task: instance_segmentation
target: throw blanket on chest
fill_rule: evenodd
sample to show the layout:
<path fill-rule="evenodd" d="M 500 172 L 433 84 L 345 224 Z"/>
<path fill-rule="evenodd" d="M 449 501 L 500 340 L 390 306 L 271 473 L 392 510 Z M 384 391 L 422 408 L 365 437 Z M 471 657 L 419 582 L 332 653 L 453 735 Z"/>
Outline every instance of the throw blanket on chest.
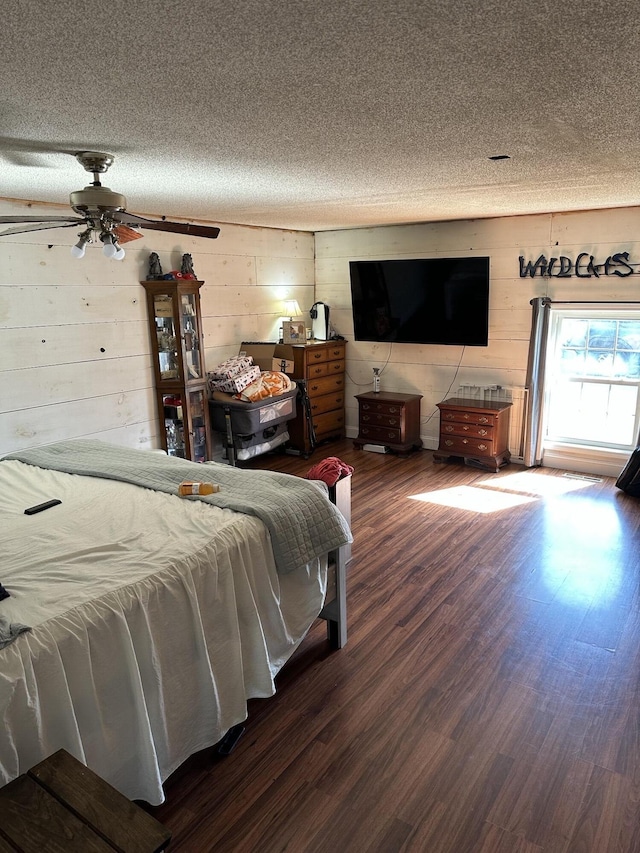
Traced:
<path fill-rule="evenodd" d="M 291 475 L 274 472 L 237 469 L 221 463 L 200 464 L 162 454 L 116 446 L 100 441 L 79 439 L 13 453 L 5 457 L 36 466 L 74 474 L 117 480 L 176 495 L 181 481 L 212 481 L 220 486 L 219 493 L 193 498 L 218 506 L 258 517 L 267 527 L 270 533 L 277 569 L 281 573 L 288 573 L 326 552 L 352 541 L 348 525 L 341 514 L 321 490 L 321 485 Z"/>

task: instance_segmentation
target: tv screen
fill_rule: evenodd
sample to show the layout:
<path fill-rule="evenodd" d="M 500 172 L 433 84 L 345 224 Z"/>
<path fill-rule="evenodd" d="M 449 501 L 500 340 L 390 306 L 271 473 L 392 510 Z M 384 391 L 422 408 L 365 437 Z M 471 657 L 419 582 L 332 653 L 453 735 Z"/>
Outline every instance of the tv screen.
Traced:
<path fill-rule="evenodd" d="M 489 257 L 466 257 L 404 260 L 350 261 L 350 274 L 355 340 L 360 341 L 480 346 L 488 346 L 489 272 Z"/>

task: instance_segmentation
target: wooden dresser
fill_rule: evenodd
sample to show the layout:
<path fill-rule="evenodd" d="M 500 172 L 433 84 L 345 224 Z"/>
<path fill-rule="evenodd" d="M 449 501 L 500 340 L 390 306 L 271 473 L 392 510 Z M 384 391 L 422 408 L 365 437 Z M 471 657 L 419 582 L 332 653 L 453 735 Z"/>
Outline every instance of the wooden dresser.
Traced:
<path fill-rule="evenodd" d="M 310 341 L 303 345 L 294 345 L 294 371 L 290 378 L 297 380 L 306 380 L 312 418 L 316 442 L 344 436 L 345 420 L 345 340 L 337 341 Z M 289 445 L 303 454 L 309 454 L 313 448 L 304 406 L 298 401 L 296 418 L 288 423 L 288 430 L 290 437 Z"/>
<path fill-rule="evenodd" d="M 510 409 L 512 404 L 507 401 L 491 401 L 460 398 L 451 398 L 437 404 L 440 411 L 440 430 L 438 450 L 434 454 L 434 462 L 446 461 L 451 456 L 464 458 L 465 463 L 474 465 L 496 472 L 510 461 L 510 452 L 508 448 Z"/>
<path fill-rule="evenodd" d="M 394 452 L 405 454 L 422 447 L 422 441 L 420 437 L 420 405 L 421 395 L 389 392 L 372 392 L 356 395 L 359 408 L 359 420 L 358 435 L 354 442 L 355 448 L 360 448 L 366 444 L 370 444 L 387 447 Z"/>

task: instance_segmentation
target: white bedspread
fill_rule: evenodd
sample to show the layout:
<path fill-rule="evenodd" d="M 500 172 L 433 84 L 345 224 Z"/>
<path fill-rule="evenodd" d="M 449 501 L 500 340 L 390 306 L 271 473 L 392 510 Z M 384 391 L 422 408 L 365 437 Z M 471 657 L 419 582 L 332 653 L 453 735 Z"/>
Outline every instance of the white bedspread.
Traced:
<path fill-rule="evenodd" d="M 218 741 L 229 728 L 246 718 L 246 699 L 274 694 L 274 676 L 293 652 L 322 607 L 327 569 L 319 560 L 284 576 L 276 572 L 268 531 L 259 519 L 129 484 L 39 469 L 14 460 L 0 462 L 0 581 L 12 595 L 0 603 L 0 614 L 33 627 L 0 652 L 0 706 L 5 722 L 0 739 L 0 783 L 7 782 L 62 746 L 125 794 L 157 805 L 163 800 L 162 781 L 192 753 Z M 63 504 L 30 517 L 23 514 L 26 507 L 56 497 Z"/>

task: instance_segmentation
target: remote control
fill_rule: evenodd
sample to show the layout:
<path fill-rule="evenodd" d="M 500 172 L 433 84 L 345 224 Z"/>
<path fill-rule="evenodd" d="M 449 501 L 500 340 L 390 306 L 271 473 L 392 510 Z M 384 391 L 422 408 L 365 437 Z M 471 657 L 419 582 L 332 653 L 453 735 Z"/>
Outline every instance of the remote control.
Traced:
<path fill-rule="evenodd" d="M 57 499 L 53 499 L 46 502 L 25 509 L 24 513 L 28 515 L 35 514 L 54 506 L 61 504 L 61 500 Z"/>

